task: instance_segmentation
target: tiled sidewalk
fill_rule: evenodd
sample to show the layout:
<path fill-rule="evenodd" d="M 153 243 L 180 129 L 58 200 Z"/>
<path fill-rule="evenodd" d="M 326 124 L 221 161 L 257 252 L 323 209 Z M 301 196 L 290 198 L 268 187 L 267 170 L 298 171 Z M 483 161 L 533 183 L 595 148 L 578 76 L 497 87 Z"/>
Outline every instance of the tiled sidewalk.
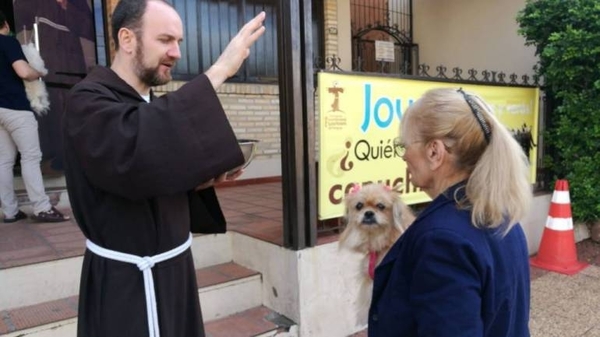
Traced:
<path fill-rule="evenodd" d="M 28 219 L 13 223 L 0 223 L 0 269 L 60 259 L 82 255 L 85 247 L 85 238 L 73 220 L 67 222 L 57 223 L 37 223 Z M 60 209 L 61 212 L 71 215 L 71 209 Z"/>
<path fill-rule="evenodd" d="M 85 247 L 85 239 L 74 219 L 70 221 L 61 223 L 37 223 L 30 219 L 12 223 L 0 223 L 0 269 L 83 255 Z M 224 213 L 228 222 L 229 231 L 237 231 L 281 246 L 283 234 L 282 221 L 281 182 L 218 188 L 217 193 Z M 72 215 L 71 209 L 61 208 L 62 213 Z M 32 214 L 28 206 L 22 208 L 26 213 Z"/>
<path fill-rule="evenodd" d="M 0 222 L 0 269 L 41 262 L 82 255 L 85 248 L 85 239 L 73 218 L 70 222 L 58 223 L 37 223 L 29 219 L 7 224 Z M 282 205 L 282 197 L 281 182 L 269 182 L 267 183 L 217 188 L 217 192 L 221 206 L 228 223 L 228 230 L 245 234 L 252 237 L 278 245 L 283 246 Z M 318 237 L 318 245 L 336 240 L 338 235 L 333 233 Z M 61 208 L 61 212 L 71 215 L 71 209 Z M 31 215 L 29 208 L 23 207 L 24 211 Z"/>

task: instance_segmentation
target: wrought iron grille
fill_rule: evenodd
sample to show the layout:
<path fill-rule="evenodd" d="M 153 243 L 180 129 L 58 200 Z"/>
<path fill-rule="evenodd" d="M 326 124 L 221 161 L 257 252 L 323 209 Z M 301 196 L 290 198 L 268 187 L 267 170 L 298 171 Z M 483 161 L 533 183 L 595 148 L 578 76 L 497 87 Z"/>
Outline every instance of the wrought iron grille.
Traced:
<path fill-rule="evenodd" d="M 236 81 L 277 80 L 277 37 L 276 24 L 278 19 L 277 10 L 277 1 L 270 0 L 172 0 L 173 4 L 178 13 L 183 17 L 185 37 L 181 45 L 182 59 L 177 63 L 174 73 L 174 78 L 185 80 L 205 71 L 213 64 L 232 38 L 236 34 L 243 24 L 263 10 L 268 14 L 265 23 L 267 28 L 263 37 L 257 41 L 244 65 L 231 80 Z"/>
<path fill-rule="evenodd" d="M 418 67 L 418 71 L 415 75 L 424 78 L 433 78 L 441 80 L 465 83 L 472 82 L 476 82 L 484 84 L 492 84 L 518 86 L 541 86 L 539 76 L 535 75 L 531 76 L 525 74 L 521 76 L 515 73 L 507 74 L 501 71 L 497 71 L 484 69 L 480 72 L 473 68 L 467 70 L 467 74 L 463 75 L 464 71 L 458 67 L 453 67 L 451 70 L 452 74 L 448 74 L 448 68 L 443 65 L 436 66 L 434 72 L 428 64 L 420 64 Z"/>
<path fill-rule="evenodd" d="M 265 23 L 266 30 L 264 34 L 251 49 L 251 53 L 236 75 L 228 80 L 236 82 L 267 82 L 272 83 L 278 81 L 278 62 L 277 41 L 278 37 L 277 24 L 280 14 L 280 2 L 276 0 L 172 0 L 173 5 L 183 19 L 185 37 L 181 45 L 182 59 L 177 63 L 173 76 L 179 80 L 188 80 L 209 68 L 216 60 L 231 39 L 245 23 L 261 11 L 265 11 L 267 15 Z M 315 59 L 320 57 L 324 53 L 323 34 L 323 0 L 311 0 L 313 21 L 312 29 L 313 47 Z"/>
<path fill-rule="evenodd" d="M 400 73 L 399 77 L 415 79 L 433 80 L 445 82 L 484 84 L 514 86 L 537 87 L 545 87 L 538 75 L 531 76 L 526 74 L 520 75 L 513 73 L 508 74 L 502 71 L 492 70 L 479 70 L 471 68 L 466 71 L 458 67 L 449 68 L 444 65 L 438 65 L 433 68 L 427 64 L 421 64 L 415 67 L 416 71 L 412 74 L 406 74 Z M 322 71 L 337 71 L 344 72 L 348 70 L 340 68 L 342 61 L 338 55 L 333 55 L 326 58 L 325 63 L 323 67 L 315 67 L 315 72 Z"/>
<path fill-rule="evenodd" d="M 353 71 L 359 71 L 407 74 L 416 74 L 418 61 L 418 45 L 413 43 L 412 0 L 351 0 L 352 55 L 353 59 Z M 392 42 L 394 46 L 394 62 L 385 62 L 376 60 L 376 41 Z"/>

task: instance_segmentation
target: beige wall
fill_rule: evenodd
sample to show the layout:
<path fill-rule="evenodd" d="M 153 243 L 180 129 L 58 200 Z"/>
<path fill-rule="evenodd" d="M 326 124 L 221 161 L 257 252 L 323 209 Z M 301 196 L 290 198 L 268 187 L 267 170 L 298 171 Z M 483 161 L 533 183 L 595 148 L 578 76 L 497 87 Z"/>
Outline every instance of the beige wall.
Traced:
<path fill-rule="evenodd" d="M 338 33 L 339 35 L 338 21 L 337 0 L 324 0 L 324 35 L 325 57 L 329 57 L 334 54 L 338 55 Z"/>
<path fill-rule="evenodd" d="M 345 71 L 350 71 L 352 58 L 351 49 L 351 33 L 350 4 L 348 0 L 324 0 L 324 17 L 325 59 L 335 56 L 339 58 L 339 62 L 338 66 Z M 325 63 L 326 68 L 330 68 L 331 64 Z"/>
<path fill-rule="evenodd" d="M 349 0 L 337 0 L 338 20 L 338 49 L 337 54 L 340 59 L 340 68 L 346 71 L 352 71 L 351 27 L 350 2 Z"/>
<path fill-rule="evenodd" d="M 508 74 L 513 72 L 519 75 L 527 74 L 531 76 L 533 73 L 532 68 L 536 61 L 533 48 L 524 46 L 525 39 L 517 34 L 518 25 L 515 20 L 517 12 L 525 6 L 525 0 L 417 0 L 412 2 L 414 7 L 414 40 L 419 45 L 420 63 L 425 63 L 431 66 L 430 75 L 436 66 L 442 64 L 446 66 L 449 72 L 454 67 L 458 66 L 464 70 L 463 77 L 468 69 L 474 68 L 480 72 L 485 69 L 492 71 L 502 71 Z"/>

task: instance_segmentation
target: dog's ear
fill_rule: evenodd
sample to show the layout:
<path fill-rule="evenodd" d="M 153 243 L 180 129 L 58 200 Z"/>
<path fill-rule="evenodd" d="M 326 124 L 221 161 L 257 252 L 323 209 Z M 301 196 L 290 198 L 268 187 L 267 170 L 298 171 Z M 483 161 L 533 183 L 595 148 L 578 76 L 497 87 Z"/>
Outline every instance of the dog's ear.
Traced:
<path fill-rule="evenodd" d="M 399 194 L 401 193 L 402 189 L 403 183 L 399 182 L 401 183 L 398 183 L 391 188 L 391 190 Z"/>
<path fill-rule="evenodd" d="M 344 211 L 343 215 L 341 219 L 343 229 L 339 239 L 339 249 L 345 248 L 352 249 L 351 244 L 354 240 L 349 239 L 353 232 L 353 229 L 349 227 L 350 213 L 350 209 L 353 197 L 350 193 L 345 196 L 343 203 L 344 203 Z"/>
<path fill-rule="evenodd" d="M 402 233 L 404 232 L 413 221 L 415 217 L 413 213 L 409 207 L 402 201 L 399 194 L 395 198 L 393 205 L 393 218 L 394 216 L 393 222 L 395 227 Z"/>
<path fill-rule="evenodd" d="M 345 204 L 343 216 L 341 218 L 342 223 L 342 227 L 345 228 L 347 226 L 349 217 L 349 212 L 348 203 L 346 202 Z"/>
<path fill-rule="evenodd" d="M 341 218 L 343 228 L 346 228 L 349 221 L 349 217 L 350 209 L 352 201 L 354 194 L 350 192 L 351 193 L 346 194 L 343 201 L 344 207 L 344 212 Z"/>
<path fill-rule="evenodd" d="M 405 231 L 402 225 L 402 218 L 404 209 L 403 208 L 402 202 L 399 195 L 396 195 L 394 199 L 392 212 L 393 210 L 393 223 L 394 227 L 401 232 Z"/>

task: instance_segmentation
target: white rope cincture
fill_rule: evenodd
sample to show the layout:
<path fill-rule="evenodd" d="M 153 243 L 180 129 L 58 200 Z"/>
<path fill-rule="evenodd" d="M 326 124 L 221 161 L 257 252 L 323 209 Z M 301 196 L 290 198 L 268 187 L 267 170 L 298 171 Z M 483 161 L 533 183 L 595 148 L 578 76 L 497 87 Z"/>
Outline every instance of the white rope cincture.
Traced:
<path fill-rule="evenodd" d="M 160 337 L 159 325 L 157 312 L 156 297 L 153 278 L 152 269 L 155 264 L 165 261 L 179 255 L 185 251 L 191 246 L 192 240 L 192 234 L 190 233 L 187 241 L 181 245 L 169 251 L 150 257 L 149 256 L 141 257 L 136 255 L 124 253 L 104 248 L 97 245 L 88 239 L 86 243 L 87 248 L 94 253 L 102 257 L 122 262 L 135 264 L 143 274 L 146 302 L 146 308 L 148 321 L 149 337 Z"/>

